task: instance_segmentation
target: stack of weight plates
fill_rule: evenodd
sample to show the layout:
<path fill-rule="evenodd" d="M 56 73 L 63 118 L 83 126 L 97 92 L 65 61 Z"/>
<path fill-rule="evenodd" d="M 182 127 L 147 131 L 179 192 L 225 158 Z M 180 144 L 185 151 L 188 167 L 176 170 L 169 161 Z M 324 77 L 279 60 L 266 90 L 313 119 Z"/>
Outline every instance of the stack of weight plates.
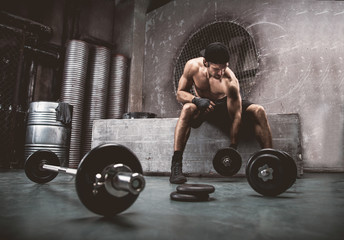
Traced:
<path fill-rule="evenodd" d="M 107 118 L 112 119 L 120 119 L 124 113 L 126 101 L 125 100 L 127 86 L 128 64 L 128 59 L 124 56 L 118 54 L 112 57 L 111 68 L 109 87 L 108 107 L 107 114 Z"/>
<path fill-rule="evenodd" d="M 85 85 L 87 74 L 89 47 L 87 43 L 82 41 L 76 40 L 72 40 L 67 43 L 67 47 L 65 57 L 65 62 L 63 76 L 61 93 L 60 100 L 64 102 L 68 103 L 73 106 L 72 126 L 71 135 L 69 157 L 69 168 L 77 168 L 81 158 L 80 155 L 81 140 L 83 111 L 85 90 Z"/>
<path fill-rule="evenodd" d="M 83 155 L 87 153 L 91 149 L 92 133 L 93 120 L 103 119 L 106 118 L 106 106 L 108 87 L 108 81 L 110 70 L 110 64 L 111 52 L 108 48 L 100 46 L 94 46 L 90 51 L 89 65 L 90 67 L 89 76 L 87 80 L 87 83 L 84 112 L 83 138 L 82 151 Z"/>
<path fill-rule="evenodd" d="M 177 186 L 176 191 L 172 192 L 170 195 L 171 200 L 180 201 L 193 202 L 208 201 L 209 199 L 209 194 L 214 192 L 215 191 L 215 187 L 211 185 L 205 184 L 184 184 Z"/>

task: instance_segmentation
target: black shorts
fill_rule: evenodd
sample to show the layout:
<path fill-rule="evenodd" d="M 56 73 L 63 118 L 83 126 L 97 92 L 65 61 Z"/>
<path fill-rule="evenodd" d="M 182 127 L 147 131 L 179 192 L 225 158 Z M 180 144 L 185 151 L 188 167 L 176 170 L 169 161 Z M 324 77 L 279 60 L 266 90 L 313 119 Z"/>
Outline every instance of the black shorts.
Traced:
<path fill-rule="evenodd" d="M 192 128 L 196 128 L 200 127 L 203 122 L 206 121 L 213 125 L 217 126 L 226 131 L 227 133 L 229 130 L 229 124 L 230 120 L 227 107 L 227 97 L 214 101 L 215 105 L 214 109 L 215 110 L 210 113 L 206 114 L 202 114 L 194 120 L 192 121 L 191 126 Z M 247 100 L 242 100 L 242 122 L 244 122 L 247 118 L 246 109 L 253 103 Z"/>

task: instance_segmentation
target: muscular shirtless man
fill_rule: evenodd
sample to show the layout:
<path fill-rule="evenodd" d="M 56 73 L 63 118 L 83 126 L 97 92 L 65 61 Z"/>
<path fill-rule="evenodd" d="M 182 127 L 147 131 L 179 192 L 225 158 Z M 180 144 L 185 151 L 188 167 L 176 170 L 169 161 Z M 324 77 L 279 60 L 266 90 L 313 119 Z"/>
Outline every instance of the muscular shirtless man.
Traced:
<path fill-rule="evenodd" d="M 183 107 L 175 129 L 174 142 L 174 153 L 172 160 L 170 182 L 180 184 L 188 181 L 182 172 L 182 157 L 184 149 L 190 134 L 191 128 L 196 128 L 200 126 L 203 121 L 216 122 L 224 124 L 228 131 L 230 139 L 230 147 L 237 149 L 239 128 L 243 119 L 250 118 L 258 141 L 262 148 L 272 148 L 272 140 L 270 128 L 264 108 L 261 106 L 241 99 L 239 84 L 238 80 L 233 72 L 228 68 L 229 54 L 227 47 L 223 43 L 216 42 L 210 44 L 201 53 L 202 57 L 191 59 L 186 63 L 183 74 L 180 78 L 177 93 L 177 100 L 183 104 Z M 196 96 L 190 93 L 190 89 L 194 86 L 194 91 Z"/>

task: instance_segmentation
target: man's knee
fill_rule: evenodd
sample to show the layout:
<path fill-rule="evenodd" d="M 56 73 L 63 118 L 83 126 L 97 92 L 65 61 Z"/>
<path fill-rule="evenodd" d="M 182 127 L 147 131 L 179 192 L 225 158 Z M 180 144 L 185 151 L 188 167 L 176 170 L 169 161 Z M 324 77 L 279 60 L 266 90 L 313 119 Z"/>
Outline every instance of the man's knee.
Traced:
<path fill-rule="evenodd" d="M 192 103 L 187 103 L 183 105 L 182 111 L 180 115 L 180 120 L 181 120 L 189 126 L 193 128 L 197 128 L 201 126 L 204 120 L 201 116 L 200 118 L 200 113 L 196 105 Z"/>
<path fill-rule="evenodd" d="M 191 103 L 188 103 L 184 104 L 182 109 L 180 117 L 183 118 L 192 119 L 195 114 L 196 114 L 197 110 L 197 108 L 195 104 Z"/>
<path fill-rule="evenodd" d="M 265 110 L 263 106 L 255 104 L 254 104 L 250 106 L 248 110 L 252 113 L 254 119 L 259 120 L 257 121 L 267 120 L 267 115 Z"/>
<path fill-rule="evenodd" d="M 259 105 L 258 104 L 256 111 L 256 115 L 258 119 L 266 119 L 267 117 L 266 112 L 263 106 Z"/>

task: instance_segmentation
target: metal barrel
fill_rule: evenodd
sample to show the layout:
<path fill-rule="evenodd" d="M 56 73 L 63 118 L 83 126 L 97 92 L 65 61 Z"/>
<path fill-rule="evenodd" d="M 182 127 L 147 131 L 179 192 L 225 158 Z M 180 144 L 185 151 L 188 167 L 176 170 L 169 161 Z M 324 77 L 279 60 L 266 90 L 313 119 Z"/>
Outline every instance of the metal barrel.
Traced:
<path fill-rule="evenodd" d="M 77 168 L 81 159 L 81 153 L 82 131 L 83 120 L 84 98 L 85 93 L 88 64 L 89 50 L 89 46 L 86 42 L 78 40 L 70 40 L 67 44 L 65 59 L 63 76 L 61 93 L 60 100 L 73 105 L 73 113 L 71 137 L 70 145 L 69 158 L 69 168 Z"/>
<path fill-rule="evenodd" d="M 109 85 L 108 107 L 107 112 L 107 118 L 112 119 L 120 119 L 125 112 L 126 102 L 126 94 L 128 78 L 128 69 L 129 59 L 122 55 L 118 54 L 113 56 L 111 62 L 111 69 Z"/>
<path fill-rule="evenodd" d="M 70 125 L 57 120 L 57 108 L 60 104 L 57 102 L 53 102 L 39 101 L 30 103 L 27 122 L 26 130 L 25 145 L 24 149 L 25 159 L 27 159 L 30 155 L 39 150 L 48 150 L 53 152 L 56 154 L 60 161 L 61 166 L 66 166 L 68 163 L 68 158 L 71 129 Z M 72 106 L 68 104 L 70 112 L 72 112 Z"/>

